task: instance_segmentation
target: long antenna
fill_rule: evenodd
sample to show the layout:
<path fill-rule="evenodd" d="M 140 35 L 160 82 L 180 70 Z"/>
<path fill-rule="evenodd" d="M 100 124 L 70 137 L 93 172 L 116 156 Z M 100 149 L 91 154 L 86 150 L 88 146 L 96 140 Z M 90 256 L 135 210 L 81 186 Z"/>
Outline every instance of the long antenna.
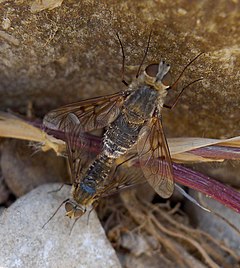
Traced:
<path fill-rule="evenodd" d="M 177 84 L 187 68 L 198 58 L 203 54 L 205 53 L 203 52 L 202 52 L 199 54 L 186 65 L 182 71 L 177 79 L 173 84 L 173 85 L 169 87 L 169 88 L 173 89 Z"/>
<path fill-rule="evenodd" d="M 140 65 L 139 66 L 136 76 L 137 79 L 139 75 L 143 64 L 146 58 L 149 48 L 151 37 L 152 33 L 152 29 L 151 29 L 148 39 L 147 47 L 146 47 L 143 58 Z"/>
<path fill-rule="evenodd" d="M 62 202 L 53 214 L 48 220 L 42 227 L 42 229 L 48 224 L 50 220 L 54 217 L 61 207 L 62 205 L 68 201 L 69 201 L 69 198 L 68 198 Z"/>
<path fill-rule="evenodd" d="M 116 33 L 116 35 L 120 44 L 121 49 L 122 53 L 122 81 L 124 84 L 124 85 L 128 86 L 128 83 L 126 82 L 124 76 L 125 78 L 125 57 L 124 48 L 121 40 L 118 33 Z"/>

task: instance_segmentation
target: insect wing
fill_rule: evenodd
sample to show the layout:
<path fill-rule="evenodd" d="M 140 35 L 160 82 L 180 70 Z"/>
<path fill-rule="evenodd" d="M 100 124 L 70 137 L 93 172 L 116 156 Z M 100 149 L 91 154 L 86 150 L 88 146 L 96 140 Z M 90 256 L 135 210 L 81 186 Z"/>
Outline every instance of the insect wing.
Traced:
<path fill-rule="evenodd" d="M 82 131 L 87 132 L 96 129 L 102 128 L 106 126 L 116 119 L 120 111 L 120 109 L 124 101 L 124 95 L 123 91 L 117 93 L 101 97 L 97 97 L 67 105 L 51 111 L 43 118 L 43 123 L 46 127 L 50 129 L 59 130 L 70 131 L 71 123 L 68 127 L 68 116 L 70 112 L 76 124 L 81 123 Z"/>
<path fill-rule="evenodd" d="M 148 125 L 144 126 L 140 132 L 139 139 L 137 143 L 137 147 L 139 158 L 140 165 L 144 175 L 148 182 L 159 195 L 164 198 L 168 198 L 172 195 L 174 188 L 173 169 L 170 155 L 166 139 L 163 130 L 162 124 L 160 119 L 156 117 L 153 117 Z"/>
<path fill-rule="evenodd" d="M 106 183 L 98 190 L 99 196 L 100 197 L 106 197 L 114 194 L 122 190 L 124 190 L 143 183 L 147 183 L 143 176 L 141 169 L 138 167 L 133 166 L 129 167 L 129 163 L 128 160 L 123 159 L 124 164 L 117 166 L 117 168 L 113 167 L 113 174 L 111 174 L 111 180 L 106 181 Z"/>
<path fill-rule="evenodd" d="M 83 167 L 86 167 L 91 161 L 91 159 L 95 156 L 91 156 L 90 153 L 89 149 L 91 145 L 90 142 L 89 138 L 86 137 L 83 131 L 83 128 L 81 124 L 76 124 L 75 118 L 75 114 L 69 113 L 64 121 L 63 130 L 65 132 L 66 140 L 67 153 L 69 165 L 70 166 L 72 183 L 77 183 L 81 180 Z"/>

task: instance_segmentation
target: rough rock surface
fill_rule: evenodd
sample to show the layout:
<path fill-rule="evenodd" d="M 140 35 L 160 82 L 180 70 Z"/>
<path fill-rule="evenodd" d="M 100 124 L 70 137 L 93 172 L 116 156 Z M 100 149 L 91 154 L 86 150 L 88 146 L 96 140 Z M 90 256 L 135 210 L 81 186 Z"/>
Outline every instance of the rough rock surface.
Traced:
<path fill-rule="evenodd" d="M 4 211 L 4 207 L 0 206 L 0 216 Z"/>
<path fill-rule="evenodd" d="M 189 214 L 191 214 L 198 228 L 199 228 L 211 234 L 215 238 L 226 243 L 231 248 L 235 250 L 236 254 L 240 257 L 240 247 L 239 249 L 240 242 L 240 238 L 239 231 L 237 231 L 233 228 L 228 223 L 212 213 L 209 213 L 203 210 L 192 204 L 189 204 Z M 202 194 L 201 199 L 203 202 L 202 204 L 216 213 L 227 220 L 231 224 L 240 230 L 240 215 L 234 211 L 226 207 L 212 199 L 206 197 Z M 191 190 L 190 192 L 196 199 L 197 196 L 195 191 Z"/>
<path fill-rule="evenodd" d="M 56 155 L 53 151 L 45 152 L 37 151 L 37 149 L 29 146 L 29 142 L 22 141 L 16 140 L 10 140 L 4 143 L 1 149 L 1 153 L 0 164 L 2 171 L 2 175 L 6 184 L 12 193 L 17 197 L 21 196 L 25 194 L 34 188 L 40 185 L 45 183 L 56 182 L 69 182 L 69 177 L 67 173 L 66 164 L 66 159 L 62 157 L 56 157 Z"/>
<path fill-rule="evenodd" d="M 64 216 L 64 208 L 61 208 L 49 223 L 42 229 L 43 224 L 45 223 L 64 199 L 69 196 L 69 187 L 65 187 L 60 191 L 56 193 L 49 193 L 47 192 L 58 188 L 60 184 L 44 185 L 39 187 L 17 200 L 13 205 L 3 212 L 0 218 L 0 267 L 22 267 L 26 268 L 31 267 L 49 267 L 53 268 L 62 267 L 77 267 L 81 268 L 94 267 L 121 267 L 113 249 L 108 241 L 96 215 L 92 212 L 88 221 L 88 213 L 76 222 L 71 234 L 70 231 L 73 221 Z"/>
<path fill-rule="evenodd" d="M 1 173 L 1 169 L 0 171 L 0 205 L 6 202 L 9 198 L 10 192 L 5 182 Z"/>
<path fill-rule="evenodd" d="M 183 78 L 179 88 L 200 77 L 204 77 L 204 81 L 197 83 L 186 91 L 178 105 L 173 112 L 166 111 L 164 115 L 164 125 L 168 130 L 169 135 L 179 136 L 188 135 L 215 137 L 232 136 L 238 133 L 239 110 L 240 60 L 240 6 L 239 1 L 212 1 L 204 0 L 190 1 L 186 0 L 169 1 L 127 0 L 123 1 L 113 0 L 109 1 L 87 0 L 79 1 L 75 0 L 67 1 L 51 0 L 37 1 L 19 1 L 5 0 L 0 2 L 0 93 L 1 97 L 0 104 L 1 108 L 9 108 L 24 112 L 29 101 L 33 103 L 34 111 L 38 116 L 42 116 L 50 109 L 69 102 L 110 93 L 124 89 L 121 80 L 121 52 L 116 36 L 116 31 L 121 35 L 125 50 L 127 67 L 139 65 L 143 56 L 143 51 L 146 46 L 149 33 L 152 27 L 153 35 L 147 62 L 158 61 L 162 55 L 171 65 L 173 73 L 175 79 L 187 63 L 200 52 L 205 51 L 204 55 L 191 66 Z"/>

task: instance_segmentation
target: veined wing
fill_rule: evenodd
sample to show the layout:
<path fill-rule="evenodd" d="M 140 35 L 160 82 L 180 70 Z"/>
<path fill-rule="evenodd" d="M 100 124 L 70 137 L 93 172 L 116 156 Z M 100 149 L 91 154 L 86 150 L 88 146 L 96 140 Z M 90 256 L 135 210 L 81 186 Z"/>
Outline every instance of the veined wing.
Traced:
<path fill-rule="evenodd" d="M 109 178 L 110 179 L 106 181 L 104 185 L 100 186 L 98 190 L 98 197 L 100 198 L 112 195 L 122 190 L 127 189 L 139 184 L 146 183 L 146 180 L 143 175 L 141 168 L 134 166 L 129 167 L 128 164 L 128 160 L 123 160 L 124 163 L 119 166 L 117 166 L 117 168 L 113 167 L 112 174 L 110 174 Z"/>
<path fill-rule="evenodd" d="M 120 109 L 123 104 L 125 97 L 125 93 L 126 92 L 122 91 L 117 93 L 105 96 L 93 98 L 81 101 L 60 107 L 60 108 L 53 110 L 46 114 L 43 120 L 43 124 L 48 128 L 51 129 L 69 131 L 68 122 L 68 116 L 70 112 L 76 124 L 80 123 L 82 127 L 82 132 L 88 132 L 92 130 L 102 128 L 114 121 L 120 112 Z"/>
<path fill-rule="evenodd" d="M 146 126 L 144 126 L 140 132 L 139 139 L 137 143 L 137 147 L 139 158 L 140 165 L 144 175 L 148 182 L 159 195 L 164 198 L 169 198 L 172 194 L 174 190 L 174 186 L 173 169 L 170 155 L 166 139 L 164 133 L 161 120 L 160 118 L 154 116 Z"/>
<path fill-rule="evenodd" d="M 81 124 L 77 124 L 75 120 L 75 115 L 71 113 L 69 113 L 64 121 L 63 130 L 65 133 L 66 138 L 66 142 L 68 161 L 70 167 L 71 173 L 71 179 L 72 183 L 79 183 L 83 175 L 83 169 L 84 167 L 88 167 L 93 158 L 97 155 L 92 156 L 89 149 L 91 145 L 91 142 L 88 137 L 87 138 L 85 134 L 83 131 Z M 64 129 L 67 128 L 67 130 Z"/>

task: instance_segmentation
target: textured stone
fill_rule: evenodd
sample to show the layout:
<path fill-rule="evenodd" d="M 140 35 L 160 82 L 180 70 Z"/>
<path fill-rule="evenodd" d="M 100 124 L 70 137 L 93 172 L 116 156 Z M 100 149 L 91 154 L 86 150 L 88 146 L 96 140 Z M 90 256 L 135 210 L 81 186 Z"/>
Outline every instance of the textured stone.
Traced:
<path fill-rule="evenodd" d="M 121 35 L 125 50 L 127 67 L 137 66 L 141 61 L 151 27 L 153 32 L 147 63 L 157 61 L 162 56 L 171 64 L 174 78 L 178 76 L 185 65 L 200 52 L 207 52 L 186 71 L 179 88 L 200 77 L 204 77 L 204 81 L 197 83 L 186 91 L 173 113 L 168 111 L 164 115 L 164 125 L 168 131 L 169 135 L 179 136 L 188 135 L 215 137 L 232 136 L 237 135 L 238 131 L 240 97 L 239 93 L 240 79 L 240 36 L 239 32 L 240 24 L 240 6 L 238 1 L 209 1 L 205 0 L 189 1 L 168 1 L 128 0 L 120 2 L 116 0 L 106 1 L 56 1 L 40 1 L 44 8 L 48 8 L 47 2 L 56 4 L 50 6 L 53 10 L 46 9 L 37 13 L 31 13 L 32 1 L 17 1 L 5 0 L 0 3 L 0 59 L 0 93 L 1 97 L 0 104 L 1 108 L 9 108 L 24 112 L 28 102 L 32 101 L 35 113 L 42 116 L 49 110 L 60 105 L 86 98 L 107 94 L 124 89 L 121 80 L 121 52 L 116 36 L 116 31 Z"/>
<path fill-rule="evenodd" d="M 81 268 L 94 267 L 121 267 L 113 249 L 107 239 L 95 212 L 91 212 L 88 223 L 88 213 L 76 222 L 71 234 L 70 233 L 73 221 L 64 216 L 64 208 L 62 207 L 49 223 L 42 229 L 43 225 L 54 212 L 61 202 L 69 196 L 69 187 L 64 187 L 61 191 L 54 193 L 47 192 L 58 188 L 60 184 L 44 185 L 37 188 L 19 199 L 0 216 L 0 261 L 1 267 L 22 267 L 26 268 L 31 267 L 49 267 L 53 268 L 58 267 L 77 267 Z"/>
<path fill-rule="evenodd" d="M 0 215 L 4 212 L 5 208 L 1 206 L 0 207 Z"/>
<path fill-rule="evenodd" d="M 10 193 L 10 192 L 2 176 L 1 171 L 0 172 L 0 205 L 4 203 L 8 200 Z"/>
<path fill-rule="evenodd" d="M 233 228 L 225 221 L 213 214 L 205 211 L 196 206 L 191 203 L 189 206 L 189 210 L 191 209 L 192 220 L 194 220 L 198 228 L 203 230 L 207 232 L 217 239 L 225 242 L 230 248 L 234 249 L 237 255 L 240 256 L 240 250 L 239 246 L 240 244 L 240 240 L 239 231 L 237 231 Z M 205 197 L 203 194 L 201 198 L 203 202 L 202 204 L 205 205 L 214 212 L 218 214 L 225 219 L 239 230 L 240 230 L 240 214 L 226 207 L 212 199 Z M 190 192 L 196 199 L 197 196 L 195 191 L 191 190 Z"/>
<path fill-rule="evenodd" d="M 69 178 L 66 167 L 66 160 L 62 157 L 57 157 L 55 153 L 51 151 L 45 153 L 37 150 L 36 148 L 32 148 L 29 146 L 29 142 L 14 140 L 11 139 L 2 146 L 0 163 L 2 170 L 2 174 L 6 184 L 13 194 L 18 197 L 25 194 L 31 190 L 39 185 L 46 183 L 53 182 L 68 182 Z"/>

